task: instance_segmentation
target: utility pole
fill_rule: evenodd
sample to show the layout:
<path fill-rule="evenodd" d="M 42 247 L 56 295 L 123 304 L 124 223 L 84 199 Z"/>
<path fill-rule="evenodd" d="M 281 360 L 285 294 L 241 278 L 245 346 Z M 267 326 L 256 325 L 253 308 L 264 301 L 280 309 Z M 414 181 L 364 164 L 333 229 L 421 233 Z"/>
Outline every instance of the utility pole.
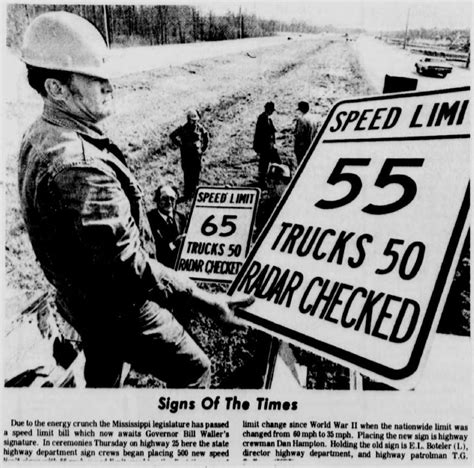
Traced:
<path fill-rule="evenodd" d="M 406 47 L 408 39 L 408 29 L 409 19 L 410 9 L 409 7 L 407 14 L 406 26 L 405 33 L 403 49 L 406 49 Z"/>
<path fill-rule="evenodd" d="M 238 34 L 238 38 L 241 39 L 242 37 L 242 23 L 241 10 L 241 6 L 239 6 L 239 23 Z"/>
<path fill-rule="evenodd" d="M 108 48 L 110 48 L 110 43 L 108 27 L 107 9 L 107 5 L 103 5 L 103 11 L 104 23 L 105 37 L 106 43 Z"/>
<path fill-rule="evenodd" d="M 239 6 L 239 39 L 242 39 L 244 34 L 244 21 L 243 19 L 241 6 Z"/>
<path fill-rule="evenodd" d="M 470 41 L 469 39 L 468 48 L 468 55 L 466 61 L 466 68 L 470 68 L 470 60 L 471 50 L 470 45 Z"/>

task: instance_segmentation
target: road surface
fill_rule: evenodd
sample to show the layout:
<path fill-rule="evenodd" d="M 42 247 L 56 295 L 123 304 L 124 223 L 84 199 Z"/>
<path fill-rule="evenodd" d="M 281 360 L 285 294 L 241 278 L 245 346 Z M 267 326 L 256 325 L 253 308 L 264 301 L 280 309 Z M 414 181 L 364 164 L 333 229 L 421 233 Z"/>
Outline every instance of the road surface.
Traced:
<path fill-rule="evenodd" d="M 161 69 L 172 66 L 178 66 L 195 61 L 241 53 L 250 53 L 258 57 L 258 49 L 286 43 L 289 37 L 293 40 L 307 40 L 315 37 L 311 34 L 302 34 L 282 33 L 277 36 L 197 43 L 119 48 L 112 48 L 110 55 L 110 64 L 114 77 L 157 69 Z M 8 101 L 15 101 L 18 96 L 18 83 L 26 83 L 24 66 L 17 55 L 5 46 L 2 62 L 3 70 L 9 70 L 8 78 L 5 75 L 5 94 Z"/>
<path fill-rule="evenodd" d="M 178 44 L 112 49 L 111 60 L 112 67 L 118 76 L 128 74 L 173 66 L 181 65 L 198 60 L 229 55 L 242 52 L 254 52 L 258 49 L 288 42 L 288 36 L 295 40 L 303 40 L 314 37 L 311 35 L 298 35 L 289 33 L 275 36 L 260 38 L 250 38 L 234 40 L 218 41 L 200 43 Z"/>
<path fill-rule="evenodd" d="M 471 74 L 469 69 L 462 68 L 464 64 L 457 62 L 452 62 L 454 67 L 452 73 L 445 78 L 424 76 L 417 74 L 414 65 L 421 55 L 417 54 L 413 54 L 396 46 L 387 44 L 379 40 L 365 36 L 361 36 L 353 43 L 361 64 L 366 73 L 367 77 L 372 85 L 378 93 L 382 93 L 385 75 L 400 76 L 418 79 L 417 91 L 451 88 L 456 87 L 470 85 L 471 79 Z"/>

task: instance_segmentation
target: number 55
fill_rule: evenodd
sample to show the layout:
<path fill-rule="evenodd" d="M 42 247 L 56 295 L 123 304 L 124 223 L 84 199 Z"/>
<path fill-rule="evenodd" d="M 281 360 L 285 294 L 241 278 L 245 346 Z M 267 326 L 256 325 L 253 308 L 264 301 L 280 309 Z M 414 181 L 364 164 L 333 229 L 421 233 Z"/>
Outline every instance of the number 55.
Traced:
<path fill-rule="evenodd" d="M 391 203 L 383 205 L 369 204 L 362 209 L 363 212 L 375 215 L 380 215 L 392 213 L 403 208 L 412 202 L 417 192 L 417 186 L 415 180 L 404 174 L 391 174 L 392 170 L 396 167 L 421 167 L 425 159 L 409 158 L 405 159 L 395 158 L 388 158 L 385 161 L 374 185 L 378 187 L 383 188 L 391 184 L 395 184 L 400 185 L 403 189 L 403 193 L 399 199 Z M 343 181 L 349 182 L 351 186 L 349 192 L 342 198 L 335 200 L 327 200 L 321 199 L 314 205 L 321 209 L 334 209 L 345 205 L 353 201 L 359 194 L 362 188 L 362 181 L 358 175 L 350 172 L 342 173 L 344 167 L 349 165 L 358 166 L 369 166 L 371 158 L 341 158 L 337 163 L 327 181 L 328 184 L 334 185 Z"/>

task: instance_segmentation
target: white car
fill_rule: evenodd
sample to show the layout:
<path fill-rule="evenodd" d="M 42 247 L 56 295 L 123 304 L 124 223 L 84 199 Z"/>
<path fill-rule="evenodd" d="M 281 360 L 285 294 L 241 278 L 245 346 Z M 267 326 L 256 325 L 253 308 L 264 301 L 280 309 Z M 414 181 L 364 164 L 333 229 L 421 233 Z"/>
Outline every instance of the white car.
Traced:
<path fill-rule="evenodd" d="M 433 75 L 440 75 L 443 79 L 447 74 L 452 72 L 453 68 L 445 59 L 438 57 L 421 57 L 415 64 L 416 71 L 420 74 Z"/>

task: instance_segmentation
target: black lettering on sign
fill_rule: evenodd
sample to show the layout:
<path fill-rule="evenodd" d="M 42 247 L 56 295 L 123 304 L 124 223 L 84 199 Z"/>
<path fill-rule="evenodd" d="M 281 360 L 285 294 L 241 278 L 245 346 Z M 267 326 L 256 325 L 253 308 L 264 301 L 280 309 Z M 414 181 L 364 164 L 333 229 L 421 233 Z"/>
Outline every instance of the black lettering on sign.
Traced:
<path fill-rule="evenodd" d="M 186 249 L 186 253 L 190 254 L 205 255 L 220 256 L 224 255 L 225 249 L 225 244 L 220 243 L 206 242 L 189 241 Z"/>
<path fill-rule="evenodd" d="M 374 185 L 377 187 L 384 188 L 391 184 L 396 184 L 402 186 L 403 192 L 400 198 L 390 203 L 383 205 L 378 205 L 370 203 L 362 208 L 362 212 L 373 215 L 386 215 L 402 209 L 410 204 L 414 199 L 417 192 L 417 185 L 415 180 L 408 175 L 392 173 L 393 170 L 399 167 L 421 167 L 425 159 L 415 158 L 387 158 L 384 163 Z M 351 185 L 349 191 L 341 198 L 334 200 L 321 199 L 314 204 L 316 208 L 327 210 L 339 208 L 352 202 L 357 198 L 362 189 L 362 180 L 359 175 L 346 169 L 346 166 L 368 166 L 372 160 L 368 158 L 340 158 L 334 168 L 327 180 L 327 184 L 335 185 L 341 182 L 347 182 Z"/>
<path fill-rule="evenodd" d="M 399 267 L 398 270 L 400 278 L 407 280 L 413 279 L 419 271 L 422 265 L 426 249 L 425 244 L 419 241 L 416 241 L 410 244 L 403 250 L 402 246 L 406 243 L 403 239 L 390 238 L 384 250 L 383 255 L 387 257 L 391 257 L 390 263 L 383 269 L 379 268 L 375 270 L 375 273 L 381 275 L 387 274 L 393 271 L 398 263 Z"/>
<path fill-rule="evenodd" d="M 440 126 L 443 121 L 446 120 L 448 125 L 452 125 L 454 122 L 460 103 L 460 101 L 455 101 L 451 106 L 447 102 L 442 103 L 434 126 Z"/>
<path fill-rule="evenodd" d="M 387 108 L 380 108 L 375 111 L 375 112 L 370 124 L 369 125 L 368 129 L 371 130 L 376 130 L 380 129 L 380 126 L 376 126 L 376 122 L 382 118 L 381 113 L 387 110 Z"/>
<path fill-rule="evenodd" d="M 402 109 L 398 107 L 394 107 L 389 110 L 389 111 L 386 119 L 382 127 L 384 129 L 390 129 L 394 127 L 397 123 L 401 114 L 402 110 Z"/>
<path fill-rule="evenodd" d="M 386 107 L 374 109 L 371 108 L 360 111 L 356 110 L 352 110 L 348 112 L 344 111 L 338 112 L 335 117 L 335 122 L 328 130 L 333 133 L 339 131 L 343 132 L 347 130 L 352 131 L 378 130 L 381 129 L 391 129 L 397 124 L 402 112 L 402 108 L 394 106 L 395 107 L 387 108 Z M 370 123 L 366 124 L 370 119 Z"/>
<path fill-rule="evenodd" d="M 331 228 L 324 229 L 320 227 L 310 226 L 305 226 L 300 224 L 294 223 L 283 222 L 271 249 L 290 254 L 295 254 L 299 257 L 304 257 L 311 254 L 313 259 L 318 261 L 325 259 L 329 263 L 336 263 L 341 265 L 345 262 L 352 268 L 357 268 L 362 265 L 366 257 L 365 244 L 373 242 L 373 235 L 365 233 L 357 236 L 355 232 L 337 231 Z"/>
<path fill-rule="evenodd" d="M 212 260 L 207 260 L 205 266 L 205 272 L 209 274 L 222 274 L 233 275 L 237 274 L 241 266 L 241 262 L 230 261 Z"/>
<path fill-rule="evenodd" d="M 230 197 L 228 201 L 228 203 L 233 204 L 248 204 L 252 203 L 255 195 L 254 193 L 230 193 Z"/>
<path fill-rule="evenodd" d="M 222 192 L 212 192 L 202 191 L 198 193 L 197 201 L 199 202 L 213 204 L 222 204 L 226 202 L 227 198 L 227 194 Z"/>
<path fill-rule="evenodd" d="M 327 252 L 321 252 L 320 250 L 324 241 L 325 240 L 327 236 L 335 236 L 337 232 L 333 229 L 325 229 L 321 234 L 316 244 L 312 255 L 315 260 L 322 260 L 327 254 Z"/>
<path fill-rule="evenodd" d="M 436 127 L 443 125 L 449 126 L 462 124 L 469 104 L 469 100 L 462 101 L 458 100 L 453 102 L 436 102 L 429 108 L 425 108 L 425 105 L 421 104 L 417 104 L 409 125 L 410 128 L 419 128 L 424 126 L 429 127 L 435 126 Z"/>
<path fill-rule="evenodd" d="M 203 272 L 204 260 L 200 259 L 180 259 L 178 267 L 178 271 L 197 272 Z"/>
<path fill-rule="evenodd" d="M 347 284 L 316 276 L 311 279 L 302 294 L 298 308 L 300 313 L 341 326 L 346 329 L 352 329 L 380 339 L 395 343 L 403 343 L 410 339 L 416 327 L 420 314 L 420 305 L 415 301 L 408 298 L 403 298 L 389 294 Z"/>
<path fill-rule="evenodd" d="M 370 234 L 362 234 L 357 238 L 356 242 L 356 246 L 359 254 L 358 258 L 352 257 L 348 257 L 348 265 L 352 268 L 357 268 L 362 265 L 366 257 L 366 252 L 364 246 L 364 242 L 371 243 L 373 242 L 373 236 Z"/>
<path fill-rule="evenodd" d="M 389 340 L 390 341 L 396 343 L 401 343 L 405 342 L 410 338 L 414 331 L 419 317 L 420 307 L 416 301 L 406 298 L 403 302 L 391 334 Z M 411 314 L 409 320 L 405 320 L 406 314 Z M 401 337 L 399 334 L 401 330 Z"/>
<path fill-rule="evenodd" d="M 303 282 L 304 276 L 301 272 L 288 269 L 283 270 L 276 266 L 267 264 L 263 265 L 255 260 L 243 276 L 237 287 L 237 291 L 242 291 L 247 294 L 253 294 L 256 298 L 265 299 L 270 302 L 290 308 L 294 294 Z"/>
<path fill-rule="evenodd" d="M 357 319 L 353 316 L 349 318 L 349 314 L 351 311 L 351 307 L 353 302 L 358 294 L 365 298 L 367 295 L 367 290 L 361 287 L 357 287 L 359 288 L 354 289 L 347 301 L 341 315 L 341 325 L 345 328 L 351 328 L 356 324 Z"/>

